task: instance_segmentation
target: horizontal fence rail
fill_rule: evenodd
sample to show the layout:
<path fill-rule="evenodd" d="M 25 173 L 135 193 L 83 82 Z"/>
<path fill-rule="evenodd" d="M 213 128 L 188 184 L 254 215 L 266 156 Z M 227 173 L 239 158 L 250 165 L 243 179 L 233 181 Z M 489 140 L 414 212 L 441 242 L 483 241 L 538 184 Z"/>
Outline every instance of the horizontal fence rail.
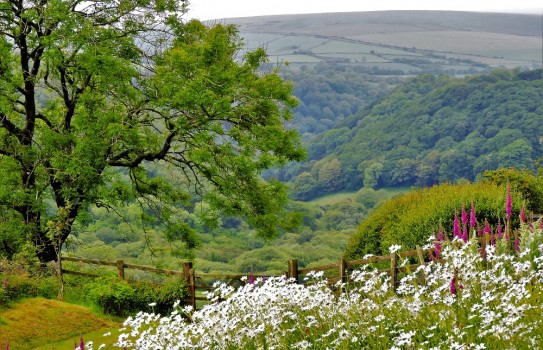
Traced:
<path fill-rule="evenodd" d="M 125 269 L 131 269 L 159 274 L 183 276 L 188 286 L 189 297 L 186 301 L 196 309 L 197 301 L 209 300 L 196 291 L 212 291 L 212 282 L 221 281 L 229 285 L 241 285 L 248 282 L 242 282 L 244 278 L 265 278 L 283 276 L 294 279 L 298 283 L 303 283 L 298 279 L 302 275 L 306 275 L 311 272 L 325 271 L 329 287 L 334 288 L 337 282 L 348 283 L 348 271 L 358 266 L 389 261 L 390 267 L 381 270 L 390 276 L 391 288 L 395 291 L 399 282 L 398 274 L 416 270 L 420 266 L 432 260 L 436 260 L 432 253 L 434 249 L 423 249 L 417 245 L 417 249 L 379 256 L 371 256 L 366 258 L 348 261 L 343 258 L 337 263 L 314 267 L 298 268 L 298 261 L 294 259 L 288 260 L 287 270 L 279 274 L 260 273 L 250 274 L 240 274 L 196 273 L 191 262 L 184 262 L 182 271 L 163 269 L 126 263 L 122 260 L 112 261 L 107 261 L 74 257 L 62 257 L 62 261 L 67 261 L 106 266 L 116 267 L 119 279 L 125 280 Z M 85 272 L 74 271 L 62 268 L 62 272 L 66 274 L 72 274 L 87 277 L 98 277 L 98 275 Z M 491 240 L 498 238 L 498 235 L 486 235 L 477 239 L 482 246 L 490 244 Z M 416 256 L 417 263 L 402 266 L 398 266 L 398 258 L 410 258 Z M 336 292 L 341 293 L 341 287 Z"/>

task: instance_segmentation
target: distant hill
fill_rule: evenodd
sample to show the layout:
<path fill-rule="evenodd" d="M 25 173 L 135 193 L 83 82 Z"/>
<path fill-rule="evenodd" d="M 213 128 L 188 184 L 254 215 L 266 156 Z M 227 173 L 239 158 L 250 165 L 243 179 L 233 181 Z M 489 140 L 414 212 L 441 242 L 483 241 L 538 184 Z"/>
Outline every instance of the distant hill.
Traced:
<path fill-rule="evenodd" d="M 295 84 L 295 93 L 300 102 L 290 126 L 299 131 L 308 142 L 320 133 L 328 131 L 341 121 L 389 93 L 399 84 L 409 78 L 423 73 L 442 74 L 460 77 L 475 74 L 487 73 L 496 68 L 538 69 L 543 67 L 543 17 L 538 15 L 458 12 L 432 11 L 386 11 L 378 12 L 338 13 L 272 16 L 226 19 L 226 23 L 236 23 L 248 49 L 264 47 L 270 56 L 270 66 L 279 66 L 281 75 Z"/>
<path fill-rule="evenodd" d="M 294 165 L 283 170 L 283 181 L 290 181 L 295 198 L 306 199 L 328 193 L 364 187 L 377 188 L 395 186 L 425 186 L 437 183 L 462 179 L 474 180 L 482 171 L 511 167 L 523 168 L 534 170 L 535 160 L 543 158 L 543 84 L 542 69 L 531 71 L 496 70 L 489 74 L 462 78 L 426 74 L 412 79 L 397 87 L 390 95 L 362 110 L 355 116 L 345 119 L 338 127 L 320 135 L 307 144 L 312 158 L 309 162 Z"/>
<path fill-rule="evenodd" d="M 372 12 L 338 13 L 270 16 L 229 19 L 225 21 L 238 25 L 249 48 L 265 46 L 273 62 L 288 61 L 294 67 L 326 62 L 359 64 L 360 66 L 397 69 L 409 73 L 425 72 L 428 68 L 460 71 L 480 71 L 485 67 L 513 67 L 540 68 L 543 62 L 542 43 L 543 19 L 541 15 L 439 11 L 380 11 Z"/>
<path fill-rule="evenodd" d="M 543 105 L 543 90 L 540 70 L 543 66 L 543 15 L 441 11 L 384 11 L 372 12 L 289 15 L 227 19 L 227 23 L 236 23 L 248 48 L 264 47 L 270 55 L 270 65 L 279 65 L 281 74 L 293 81 L 300 103 L 291 126 L 300 132 L 310 153 L 309 162 L 295 164 L 265 174 L 291 184 L 295 198 L 308 199 L 328 193 L 370 187 L 426 185 L 465 178 L 472 180 L 482 171 L 503 166 L 534 167 L 534 161 L 543 155 Z"/>

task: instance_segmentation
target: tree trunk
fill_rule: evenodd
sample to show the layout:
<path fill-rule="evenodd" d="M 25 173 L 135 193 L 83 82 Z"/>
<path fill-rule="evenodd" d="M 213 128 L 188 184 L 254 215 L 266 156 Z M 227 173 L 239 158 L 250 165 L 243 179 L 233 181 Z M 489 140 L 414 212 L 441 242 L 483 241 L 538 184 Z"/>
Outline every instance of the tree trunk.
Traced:
<path fill-rule="evenodd" d="M 57 253 L 55 249 L 54 242 L 47 237 L 45 232 L 40 230 L 34 233 L 33 238 L 33 242 L 36 248 L 36 254 L 41 263 L 46 263 L 50 261 L 57 261 L 58 259 Z"/>

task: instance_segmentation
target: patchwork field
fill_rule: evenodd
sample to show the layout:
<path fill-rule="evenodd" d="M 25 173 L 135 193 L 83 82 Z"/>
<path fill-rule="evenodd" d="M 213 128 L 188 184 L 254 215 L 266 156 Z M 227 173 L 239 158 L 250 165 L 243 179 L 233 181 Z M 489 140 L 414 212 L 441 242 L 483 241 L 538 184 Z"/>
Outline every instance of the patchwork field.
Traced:
<path fill-rule="evenodd" d="M 230 19 L 226 22 L 237 24 L 248 48 L 265 47 L 273 63 L 288 62 L 295 68 L 306 64 L 310 65 L 321 62 L 359 65 L 373 69 L 399 70 L 405 74 L 411 74 L 423 71 L 463 74 L 501 67 L 541 68 L 543 60 L 542 16 L 533 15 L 454 12 L 424 11 L 389 11 L 383 12 L 339 13 L 304 15 L 292 15 Z"/>

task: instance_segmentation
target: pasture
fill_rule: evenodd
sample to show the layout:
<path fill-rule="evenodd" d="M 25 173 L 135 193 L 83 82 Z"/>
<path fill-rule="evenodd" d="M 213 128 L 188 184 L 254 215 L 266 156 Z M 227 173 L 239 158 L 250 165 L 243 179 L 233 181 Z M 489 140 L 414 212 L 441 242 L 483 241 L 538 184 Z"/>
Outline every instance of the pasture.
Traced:
<path fill-rule="evenodd" d="M 270 56 L 271 63 L 288 62 L 295 68 L 322 62 L 360 65 L 364 67 L 401 71 L 405 74 L 428 71 L 437 72 L 456 71 L 458 75 L 480 71 L 482 67 L 489 69 L 501 67 L 508 68 L 520 67 L 527 68 L 540 68 L 543 62 L 543 37 L 541 32 L 542 22 L 541 17 L 532 15 L 423 11 L 315 14 L 302 16 L 296 15 L 228 19 L 227 23 L 237 23 L 244 41 L 248 48 L 264 47 Z M 397 58 L 409 58 L 411 62 L 398 65 Z M 458 60 L 464 61 L 459 65 Z"/>

